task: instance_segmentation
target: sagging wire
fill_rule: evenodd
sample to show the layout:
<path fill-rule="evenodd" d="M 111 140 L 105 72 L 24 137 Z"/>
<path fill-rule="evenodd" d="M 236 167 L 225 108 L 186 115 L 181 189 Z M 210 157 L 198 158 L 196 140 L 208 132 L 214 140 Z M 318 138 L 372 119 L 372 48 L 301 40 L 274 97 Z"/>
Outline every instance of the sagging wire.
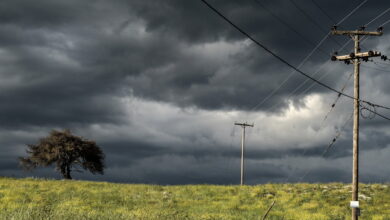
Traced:
<path fill-rule="evenodd" d="M 321 157 L 325 157 L 326 155 L 330 150 L 336 142 L 339 137 L 341 136 L 342 132 L 351 120 L 352 119 L 354 114 L 353 115 L 353 111 L 352 114 L 350 116 L 338 131 L 337 131 L 335 136 L 329 144 L 321 155 Z M 312 171 L 314 167 L 313 167 L 307 171 L 304 175 L 300 177 L 298 182 L 300 182 Z"/>
<path fill-rule="evenodd" d="M 361 103 L 360 106 L 360 114 L 362 118 L 367 119 L 374 119 L 377 114 L 377 111 L 375 106 L 365 105 L 367 104 Z"/>
<path fill-rule="evenodd" d="M 321 128 L 322 126 L 322 125 L 326 120 L 331 112 L 332 112 L 340 98 L 341 98 L 341 93 L 340 93 L 339 93 L 336 98 L 334 102 L 332 104 L 330 109 L 326 115 L 325 116 L 321 124 Z M 348 84 L 348 83 L 352 77 L 353 75 L 353 71 L 348 77 L 347 81 L 346 81 L 341 90 L 341 92 L 345 92 L 344 91 L 346 88 Z"/>

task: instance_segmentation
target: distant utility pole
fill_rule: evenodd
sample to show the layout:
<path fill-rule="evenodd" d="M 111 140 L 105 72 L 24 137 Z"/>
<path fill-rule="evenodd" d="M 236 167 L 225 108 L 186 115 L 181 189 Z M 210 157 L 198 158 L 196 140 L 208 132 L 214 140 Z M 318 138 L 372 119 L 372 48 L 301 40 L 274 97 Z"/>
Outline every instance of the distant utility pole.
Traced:
<path fill-rule="evenodd" d="M 345 31 L 337 30 L 337 26 L 334 26 L 331 33 L 334 35 L 345 35 L 351 37 L 354 41 L 354 52 L 348 55 L 336 56 L 337 52 L 331 59 L 333 61 L 337 61 L 335 60 L 343 61 L 347 64 L 354 63 L 354 100 L 353 135 L 353 163 L 352 190 L 352 200 L 350 205 L 352 209 L 352 220 L 357 220 L 360 215 L 359 203 L 358 199 L 359 163 L 359 102 L 360 101 L 359 94 L 359 77 L 360 65 L 361 61 L 368 61 L 368 58 L 381 56 L 381 53 L 376 51 L 360 52 L 360 36 L 381 36 L 383 27 L 379 27 L 377 31 L 364 31 L 365 27 L 361 27 L 359 30 L 349 31 Z"/>
<path fill-rule="evenodd" d="M 244 123 L 236 123 L 233 125 L 237 125 L 242 127 L 242 131 L 241 148 L 241 180 L 240 185 L 242 186 L 244 183 L 244 154 L 245 136 L 245 131 L 246 127 L 254 127 L 254 124 L 247 124 L 246 122 Z"/>

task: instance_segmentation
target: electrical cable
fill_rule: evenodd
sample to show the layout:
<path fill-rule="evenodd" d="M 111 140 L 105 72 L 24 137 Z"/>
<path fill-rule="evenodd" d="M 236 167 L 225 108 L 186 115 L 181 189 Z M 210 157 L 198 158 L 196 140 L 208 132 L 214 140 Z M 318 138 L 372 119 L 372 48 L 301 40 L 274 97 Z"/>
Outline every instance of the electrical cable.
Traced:
<path fill-rule="evenodd" d="M 346 16 L 337 23 L 336 26 L 338 26 L 342 23 L 349 17 L 354 13 L 369 0 L 365 0 L 363 1 L 354 9 Z"/>
<path fill-rule="evenodd" d="M 390 11 L 390 8 L 387 9 L 380 14 L 376 17 L 370 21 L 366 24 L 363 26 L 367 26 L 379 18 L 385 14 L 389 11 Z"/>
<path fill-rule="evenodd" d="M 379 68 L 369 66 L 361 64 L 362 67 L 364 68 L 371 69 L 383 72 L 390 72 L 390 70 L 387 70 Z"/>
<path fill-rule="evenodd" d="M 376 110 L 374 111 L 368 108 L 366 108 L 366 110 L 384 119 L 389 120 L 390 120 L 390 117 L 384 116 L 384 115 L 377 112 Z M 374 106 L 373 106 L 374 108 L 376 107 Z"/>
<path fill-rule="evenodd" d="M 388 67 L 390 64 L 390 63 L 380 62 L 372 60 L 369 60 L 372 62 L 377 65 L 379 65 L 379 66 L 384 68 L 388 68 Z"/>
<path fill-rule="evenodd" d="M 385 14 L 387 12 L 390 10 L 390 8 L 389 8 L 373 19 L 364 26 L 367 26 L 374 21 Z M 306 79 L 303 83 L 298 86 L 288 97 L 290 98 L 292 95 L 293 94 L 306 83 L 309 79 Z M 313 0 L 312 1 L 320 10 L 324 12 L 320 6 Z M 352 40 L 350 39 L 347 43 L 342 46 L 339 50 L 341 50 Z M 304 90 L 305 93 L 307 91 L 312 87 L 313 83 L 308 89 Z M 332 20 L 333 20 L 330 16 L 325 13 L 331 21 Z M 368 38 L 363 38 L 365 39 L 362 39 L 361 43 L 367 39 Z M 315 76 L 319 71 L 316 72 L 316 73 L 311 76 Z M 259 2 L 257 3 L 262 4 L 257 0 L 254 1 Z M 338 97 L 342 96 L 339 93 Z M 334 106 L 337 103 L 333 103 Z M 359 8 L 361 5 L 358 6 L 358 7 Z M 256 104 L 255 109 L 257 106 Z M 275 106 L 274 104 L 273 108 Z M 321 66 L 320 69 L 322 68 Z M 336 101 L 337 102 L 338 98 Z M 327 75 L 326 73 L 325 75 Z M 327 118 L 326 116 L 325 118 Z"/>
<path fill-rule="evenodd" d="M 329 15 L 326 11 L 322 9 L 322 8 L 318 3 L 313 0 L 310 1 L 324 14 L 327 18 L 333 22 L 333 24 L 334 24 L 338 23 L 330 16 Z"/>
<path fill-rule="evenodd" d="M 200 0 L 215 13 L 244 35 L 254 43 L 265 50 L 267 52 L 292 69 L 296 71 L 302 75 L 310 79 L 320 85 L 336 93 L 342 93 L 340 94 L 351 99 L 356 100 L 353 96 L 343 93 L 320 81 L 312 77 L 306 73 L 302 71 L 278 55 L 261 43 L 254 38 L 249 34 L 235 24 L 215 8 L 211 5 L 205 0 Z M 390 107 L 388 107 L 370 102 L 365 100 L 360 99 L 357 101 L 363 102 L 369 105 L 387 109 L 390 110 Z"/>
<path fill-rule="evenodd" d="M 362 118 L 367 119 L 371 119 L 375 118 L 376 115 L 371 112 L 376 112 L 376 111 L 375 107 L 367 106 L 360 104 L 360 114 Z M 366 111 L 369 113 L 367 114 L 363 113 Z M 369 111 L 370 110 L 372 111 Z"/>
<path fill-rule="evenodd" d="M 309 20 L 319 29 L 325 34 L 329 32 L 328 31 L 322 28 L 320 24 L 313 19 L 312 16 L 307 13 L 306 12 L 306 11 L 301 8 L 296 2 L 293 1 L 295 0 L 289 0 L 295 7 L 296 8 Z M 337 45 L 341 46 L 341 44 L 333 38 L 331 38 Z"/>
<path fill-rule="evenodd" d="M 262 105 L 264 103 L 270 98 L 286 83 L 293 75 L 296 71 L 297 70 L 293 70 L 285 79 L 280 85 L 276 88 L 266 97 L 259 103 L 250 109 L 250 111 L 254 111 L 257 107 Z M 305 58 L 298 66 L 298 68 L 302 67 L 313 54 L 322 43 L 326 40 L 329 35 L 328 33 L 317 45 Z"/>
<path fill-rule="evenodd" d="M 343 125 L 339 131 L 337 131 L 335 136 L 325 149 L 321 155 L 321 157 L 325 157 L 326 155 L 330 150 L 333 146 L 337 140 L 341 135 L 343 130 L 344 130 L 346 126 L 353 117 L 353 112 Z M 299 182 L 300 182 L 315 168 L 313 167 L 308 170 L 299 178 Z"/>
<path fill-rule="evenodd" d="M 312 83 L 311 85 L 307 87 L 307 88 L 297 95 L 298 96 L 302 96 L 302 95 L 307 93 L 310 89 L 316 85 L 316 83 Z M 330 72 L 330 69 L 329 71 L 322 75 L 319 79 L 320 80 L 321 80 L 327 76 Z M 352 41 L 351 38 L 350 40 L 346 42 L 340 50 L 341 50 L 348 45 L 348 43 Z M 338 96 L 341 96 L 339 92 Z"/>
<path fill-rule="evenodd" d="M 289 94 L 286 99 L 289 100 L 295 93 L 296 92 L 304 85 L 306 81 L 304 81 Z M 318 69 L 312 76 L 316 76 L 326 65 L 329 61 L 329 60 L 323 64 Z M 271 110 L 277 106 L 285 102 L 282 100 L 281 100 L 277 103 L 276 103 L 267 109 L 266 111 L 270 111 Z M 329 69 L 326 73 L 322 75 L 319 79 L 321 79 L 323 78 L 330 73 L 331 70 Z"/>
<path fill-rule="evenodd" d="M 390 21 L 390 19 L 388 20 L 379 26 L 382 27 L 389 23 Z"/>
<path fill-rule="evenodd" d="M 313 77 L 317 75 L 322 68 L 326 65 L 329 60 L 323 64 L 316 72 L 312 75 Z M 307 88 L 309 89 L 306 89 L 302 92 L 297 95 L 300 96 L 306 92 L 314 85 L 316 84 L 314 83 L 313 83 Z M 319 79 L 320 80 L 328 75 L 331 72 L 330 68 L 327 72 L 322 75 Z M 351 39 L 347 41 L 339 50 L 343 50 L 349 43 L 351 40 Z M 310 80 L 308 79 L 307 79 L 302 83 L 300 84 L 299 88 L 300 88 Z M 298 89 L 295 89 L 289 96 L 291 97 Z"/>
<path fill-rule="evenodd" d="M 321 124 L 325 123 L 324 122 L 328 117 L 331 112 L 332 112 L 340 98 L 341 98 L 341 96 L 339 93 L 336 98 L 332 104 L 330 109 L 326 115 L 325 116 Z M 352 77 L 353 76 L 353 72 L 351 72 L 350 75 L 349 75 L 347 80 L 343 86 L 341 90 L 343 93 L 344 91 L 345 90 L 347 85 L 348 85 L 348 83 Z"/>
<path fill-rule="evenodd" d="M 261 105 L 275 94 L 291 77 L 293 73 L 295 73 L 295 71 L 291 73 L 290 74 L 283 82 L 266 97 L 259 103 L 253 107 L 250 111 L 252 111 L 256 109 L 257 107 Z M 306 83 L 309 79 L 307 79 L 297 87 L 299 87 L 300 88 L 296 88 L 291 94 L 290 92 L 289 98 L 293 94 Z M 265 9 L 272 14 L 272 12 L 268 10 L 267 9 L 259 0 L 255 0 L 255 2 L 256 2 Z M 351 40 L 350 38 L 339 50 L 339 51 L 343 50 L 348 44 Z M 326 39 L 329 34 L 325 36 L 325 37 L 320 43 L 317 47 Z M 299 68 L 306 62 L 304 61 L 297 67 Z M 317 71 L 311 76 L 315 76 L 319 71 Z M 362 6 L 360 4 L 356 9 L 355 11 Z M 282 20 L 275 15 L 274 18 L 275 16 L 278 20 Z M 344 21 L 348 16 L 348 15 L 343 18 Z M 316 49 L 315 49 L 311 52 L 313 53 Z M 314 85 L 310 86 L 308 87 L 310 88 Z M 309 55 L 306 59 L 308 59 Z M 307 90 L 304 91 L 308 91 L 308 88 Z M 351 15 L 351 14 L 352 13 L 348 14 Z M 326 75 L 330 73 L 325 74 Z M 320 69 L 322 68 L 321 66 Z M 273 107 L 276 105 L 272 106 Z"/>
<path fill-rule="evenodd" d="M 259 0 L 253 0 L 272 16 L 281 23 L 291 30 L 306 42 L 311 45 L 317 47 L 315 43 L 307 38 L 294 28 L 286 22 L 276 14 L 269 9 Z M 318 48 L 323 54 L 327 55 L 327 53 L 325 51 L 320 48 Z"/>

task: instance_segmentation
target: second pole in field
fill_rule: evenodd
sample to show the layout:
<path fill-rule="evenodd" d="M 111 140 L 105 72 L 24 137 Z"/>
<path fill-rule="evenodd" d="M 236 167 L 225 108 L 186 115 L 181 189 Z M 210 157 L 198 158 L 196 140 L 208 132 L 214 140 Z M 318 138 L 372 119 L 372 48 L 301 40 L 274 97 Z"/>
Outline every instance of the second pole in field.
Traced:
<path fill-rule="evenodd" d="M 244 185 L 244 155 L 245 137 L 245 131 L 246 127 L 254 127 L 254 124 L 249 124 L 245 122 L 246 123 L 237 123 L 237 122 L 234 124 L 242 127 L 242 131 L 241 148 L 241 179 L 240 184 L 241 186 Z"/>

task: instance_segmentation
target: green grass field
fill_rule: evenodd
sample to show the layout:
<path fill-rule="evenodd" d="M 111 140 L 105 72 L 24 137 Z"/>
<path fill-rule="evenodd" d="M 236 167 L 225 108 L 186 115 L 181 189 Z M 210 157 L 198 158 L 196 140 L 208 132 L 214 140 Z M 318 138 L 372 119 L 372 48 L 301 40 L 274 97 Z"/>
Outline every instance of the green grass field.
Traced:
<path fill-rule="evenodd" d="M 192 219 L 196 220 L 207 219 L 260 219 L 272 202 L 277 200 L 267 219 L 322 220 L 350 219 L 350 189 L 348 185 L 336 183 L 330 184 L 271 184 L 252 186 L 243 186 L 192 185 L 170 186 L 127 184 L 120 184 L 101 182 L 49 180 L 39 179 L 22 179 L 0 178 L 0 219 L 67 219 L 71 220 L 84 219 L 110 219 L 114 220 L 125 219 L 159 219 Z M 361 195 L 362 219 L 390 220 L 390 185 L 369 184 L 361 184 Z"/>

